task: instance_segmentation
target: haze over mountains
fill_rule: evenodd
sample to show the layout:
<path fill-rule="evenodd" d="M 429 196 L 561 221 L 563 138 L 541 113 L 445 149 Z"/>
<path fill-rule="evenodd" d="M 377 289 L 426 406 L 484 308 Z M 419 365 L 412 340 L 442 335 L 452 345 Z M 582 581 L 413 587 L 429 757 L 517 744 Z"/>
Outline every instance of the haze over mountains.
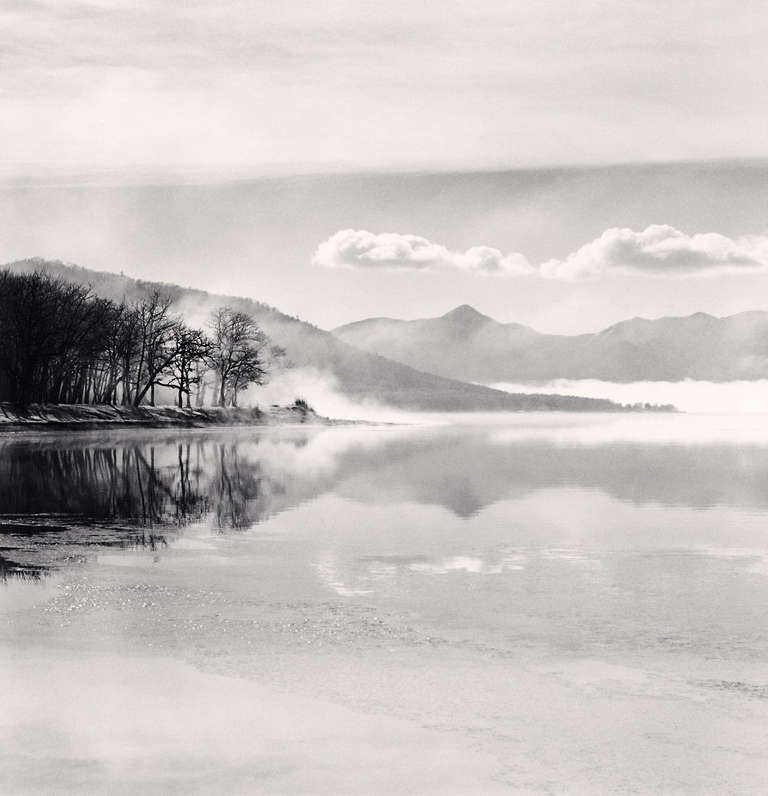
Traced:
<path fill-rule="evenodd" d="M 768 312 L 754 311 L 721 318 L 704 313 L 653 320 L 636 318 L 613 325 L 597 333 L 571 336 L 539 333 L 529 327 L 513 323 L 500 323 L 467 305 L 462 305 L 440 317 L 410 321 L 381 318 L 373 318 L 341 326 L 333 331 L 338 338 L 357 347 L 445 377 L 480 382 L 539 382 L 557 379 L 595 379 L 615 382 L 700 380 L 713 381 L 754 380 L 768 377 Z"/>
<path fill-rule="evenodd" d="M 326 331 L 287 315 L 270 306 L 250 299 L 217 295 L 172 284 L 142 281 L 121 275 L 97 271 L 35 258 L 11 263 L 1 267 L 19 273 L 40 271 L 91 287 L 96 294 L 117 301 L 133 301 L 155 290 L 171 295 L 177 308 L 190 324 L 204 327 L 213 308 L 226 304 L 251 314 L 273 342 L 285 348 L 288 360 L 297 368 L 306 368 L 328 377 L 339 392 L 354 401 L 369 402 L 412 411 L 506 411 L 549 409 L 592 411 L 617 409 L 617 405 L 609 401 L 567 396 L 512 394 L 419 371 L 409 366 L 356 348 Z M 312 402 L 312 394 L 302 396 Z"/>

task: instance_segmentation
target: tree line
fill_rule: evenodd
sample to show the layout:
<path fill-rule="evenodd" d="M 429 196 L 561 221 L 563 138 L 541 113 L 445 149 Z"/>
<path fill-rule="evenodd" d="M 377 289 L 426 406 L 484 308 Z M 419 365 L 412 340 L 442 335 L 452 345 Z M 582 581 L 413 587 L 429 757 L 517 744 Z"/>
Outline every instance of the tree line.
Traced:
<path fill-rule="evenodd" d="M 263 384 L 270 369 L 284 357 L 285 352 L 270 341 L 251 316 L 226 306 L 213 310 L 207 329 L 193 329 L 173 310 L 172 298 L 157 291 L 138 301 L 119 303 L 93 295 L 92 289 L 41 273 L 18 274 L 0 270 L 0 401 L 15 403 L 154 405 L 157 388 L 173 389 L 178 406 L 202 405 L 207 402 L 223 406 L 237 406 L 239 394 L 251 384 Z"/>

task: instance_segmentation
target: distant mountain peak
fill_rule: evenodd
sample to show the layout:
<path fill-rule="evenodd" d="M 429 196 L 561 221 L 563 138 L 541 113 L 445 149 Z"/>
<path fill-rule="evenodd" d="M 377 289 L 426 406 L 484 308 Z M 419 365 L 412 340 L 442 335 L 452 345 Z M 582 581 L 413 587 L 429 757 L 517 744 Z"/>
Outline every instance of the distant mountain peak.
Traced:
<path fill-rule="evenodd" d="M 709 321 L 714 320 L 721 320 L 721 318 L 705 312 L 700 311 L 696 312 L 689 316 L 690 319 L 705 320 Z"/>
<path fill-rule="evenodd" d="M 468 304 L 462 304 L 442 316 L 443 319 L 464 324 L 468 324 L 481 322 L 485 323 L 494 320 L 483 314 Z"/>

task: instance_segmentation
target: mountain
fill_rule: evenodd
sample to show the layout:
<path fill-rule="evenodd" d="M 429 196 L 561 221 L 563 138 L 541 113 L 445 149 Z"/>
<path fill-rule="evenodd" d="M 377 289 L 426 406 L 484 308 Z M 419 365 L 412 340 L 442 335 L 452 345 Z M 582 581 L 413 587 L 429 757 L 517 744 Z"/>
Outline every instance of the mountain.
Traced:
<path fill-rule="evenodd" d="M 35 258 L 11 263 L 1 267 L 19 273 L 42 271 L 67 280 L 91 286 L 95 294 L 118 301 L 124 299 L 134 301 L 157 289 L 172 296 L 178 309 L 191 324 L 204 326 L 212 308 L 225 304 L 252 314 L 274 343 L 286 348 L 288 360 L 299 368 L 310 368 L 331 377 L 340 392 L 355 401 L 370 401 L 402 409 L 417 411 L 494 411 L 543 410 L 604 411 L 619 409 L 618 405 L 608 401 L 565 396 L 512 394 L 420 371 L 402 363 L 361 350 L 310 324 L 284 314 L 270 306 L 247 298 L 223 296 L 170 284 L 137 280 L 123 275 L 91 270 L 58 262 Z"/>
<path fill-rule="evenodd" d="M 768 312 L 747 312 L 723 318 L 701 313 L 685 317 L 670 317 L 653 320 L 636 318 L 616 324 L 598 333 L 572 336 L 541 334 L 528 327 L 512 323 L 499 323 L 465 304 L 438 318 L 407 321 L 384 318 L 374 318 L 345 325 L 333 331 L 338 338 L 359 348 L 385 356 L 445 377 L 481 382 L 513 382 L 544 381 L 558 378 L 603 380 L 620 382 L 641 381 L 676 381 L 686 379 L 721 381 L 768 378 Z"/>

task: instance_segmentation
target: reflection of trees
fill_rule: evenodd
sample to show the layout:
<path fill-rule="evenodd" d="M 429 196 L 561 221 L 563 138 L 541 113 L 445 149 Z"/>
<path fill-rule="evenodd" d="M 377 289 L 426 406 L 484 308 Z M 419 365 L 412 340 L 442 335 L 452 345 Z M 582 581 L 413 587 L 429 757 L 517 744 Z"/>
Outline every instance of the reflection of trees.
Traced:
<path fill-rule="evenodd" d="M 34 581 L 40 580 L 41 576 L 47 571 L 47 568 L 39 565 L 17 562 L 0 555 L 0 582 L 6 582 L 11 578 Z"/>
<path fill-rule="evenodd" d="M 188 444 L 177 444 L 177 461 L 161 468 L 155 463 L 156 446 L 149 446 L 148 451 L 138 448 L 126 449 L 122 451 L 125 460 L 122 471 L 130 471 L 132 458 L 135 477 L 124 478 L 121 485 L 121 496 L 129 515 L 140 519 L 143 526 L 184 525 L 202 518 L 208 513 L 208 498 L 200 491 L 199 472 L 194 480 L 190 460 L 192 447 Z M 136 495 L 141 509 L 140 513 L 135 513 Z"/>
<path fill-rule="evenodd" d="M 249 516 L 249 502 L 257 499 L 260 493 L 260 480 L 257 475 L 258 466 L 251 468 L 242 468 L 236 444 L 218 444 L 215 458 L 216 471 L 212 481 L 211 493 L 215 508 L 215 514 L 218 527 L 244 528 L 252 525 L 253 521 Z"/>
<path fill-rule="evenodd" d="M 273 510 L 273 497 L 285 491 L 283 485 L 263 472 L 262 463 L 241 456 L 236 443 L 221 443 L 216 445 L 213 459 L 215 467 L 211 480 L 210 496 L 213 503 L 217 525 L 220 529 L 231 528 L 238 529 L 247 528 L 269 516 Z"/>
<path fill-rule="evenodd" d="M 80 519 L 86 525 L 118 522 L 135 527 L 147 528 L 185 525 L 204 517 L 208 510 L 207 496 L 202 493 L 192 468 L 190 444 L 178 444 L 176 461 L 160 465 L 156 461 L 156 450 L 154 445 L 113 448 L 44 448 L 8 446 L 0 457 L 0 514 L 21 517 L 68 517 Z"/>
<path fill-rule="evenodd" d="M 162 529 L 185 526 L 211 515 L 220 529 L 245 529 L 273 513 L 285 489 L 281 481 L 264 471 L 264 464 L 258 457 L 253 459 L 242 453 L 236 440 L 224 442 L 192 438 L 183 442 L 122 445 L 111 447 L 54 447 L 43 444 L 9 443 L 0 449 L 0 536 L 46 538 L 100 544 L 128 544 L 155 549 L 166 544 Z"/>

